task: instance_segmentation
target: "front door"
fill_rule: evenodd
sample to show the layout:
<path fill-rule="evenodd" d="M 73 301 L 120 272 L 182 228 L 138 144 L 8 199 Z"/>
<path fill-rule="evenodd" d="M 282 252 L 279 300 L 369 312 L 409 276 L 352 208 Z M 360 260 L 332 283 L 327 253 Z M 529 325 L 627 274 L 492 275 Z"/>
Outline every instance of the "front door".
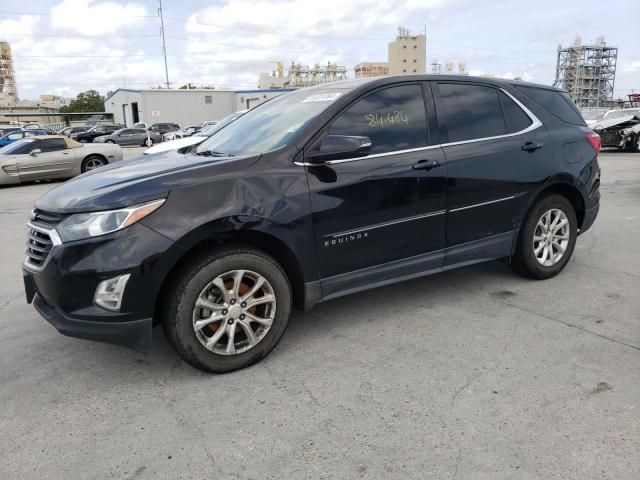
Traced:
<path fill-rule="evenodd" d="M 442 81 L 433 87 L 440 122 L 447 138 L 443 147 L 447 160 L 449 183 L 447 194 L 447 247 L 446 264 L 453 264 L 475 259 L 500 257 L 510 255 L 520 216 L 531 191 L 544 173 L 544 145 L 547 141 L 547 132 L 537 119 L 504 90 L 490 85 L 448 82 Z"/>
<path fill-rule="evenodd" d="M 338 115 L 308 149 L 312 153 L 326 135 L 353 135 L 369 137 L 372 145 L 368 157 L 329 161 L 317 166 L 307 166 L 316 247 L 324 297 L 336 295 L 347 277 L 355 275 L 359 280 L 346 282 L 350 287 L 357 288 L 358 284 L 387 279 L 441 266 L 444 245 L 446 168 L 441 148 L 430 141 L 428 124 L 434 109 L 429 89 L 417 82 L 383 88 L 358 99 Z M 410 267 L 402 261 L 409 258 L 415 259 Z"/>
<path fill-rule="evenodd" d="M 44 139 L 34 142 L 28 153 L 17 156 L 16 163 L 21 181 L 28 181 L 51 178 L 63 178 L 70 175 L 75 164 L 75 156 L 73 151 L 67 147 L 65 140 L 62 138 L 51 138 L 49 139 Z"/>

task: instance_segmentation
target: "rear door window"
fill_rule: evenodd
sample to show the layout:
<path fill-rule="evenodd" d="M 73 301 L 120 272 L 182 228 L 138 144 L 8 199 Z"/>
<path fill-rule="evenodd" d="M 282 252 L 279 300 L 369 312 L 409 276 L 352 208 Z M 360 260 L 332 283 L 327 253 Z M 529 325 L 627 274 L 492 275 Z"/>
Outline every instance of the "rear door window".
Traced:
<path fill-rule="evenodd" d="M 528 115 L 507 95 L 501 91 L 499 91 L 499 95 L 503 111 L 507 133 L 514 133 L 522 131 L 531 125 L 532 121 Z"/>
<path fill-rule="evenodd" d="M 498 90 L 494 87 L 470 84 L 438 83 L 438 87 L 444 110 L 444 115 L 449 135 L 449 142 L 456 142 L 504 135 L 506 131 Z"/>
<path fill-rule="evenodd" d="M 586 125 L 578 109 L 568 95 L 564 92 L 548 89 L 524 86 L 519 86 L 515 87 L 524 93 L 538 103 L 555 116 L 565 122 L 582 126 Z"/>
<path fill-rule="evenodd" d="M 423 147 L 428 144 L 427 121 L 421 85 L 402 85 L 384 89 L 373 93 L 359 100 L 340 114 L 333 122 L 327 134 L 337 135 L 368 136 L 372 143 L 370 154 L 386 153 L 401 150 Z"/>

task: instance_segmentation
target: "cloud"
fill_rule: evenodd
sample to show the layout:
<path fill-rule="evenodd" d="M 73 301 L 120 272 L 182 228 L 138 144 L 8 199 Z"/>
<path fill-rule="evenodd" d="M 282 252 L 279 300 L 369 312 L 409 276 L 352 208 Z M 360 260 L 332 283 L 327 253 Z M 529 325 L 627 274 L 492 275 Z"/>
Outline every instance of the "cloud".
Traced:
<path fill-rule="evenodd" d="M 485 77 L 500 78 L 504 79 L 511 80 L 518 78 L 524 81 L 528 81 L 529 82 L 534 80 L 534 76 L 526 71 L 518 72 L 514 73 L 510 71 L 506 72 L 492 72 L 480 70 L 470 70 L 468 74 L 472 76 Z"/>
<path fill-rule="evenodd" d="M 97 35 L 114 33 L 124 28 L 139 25 L 146 19 L 142 16 L 149 14 L 143 5 L 135 3 L 119 3 L 111 1 L 100 2 L 93 0 L 64 0 L 51 9 L 51 25 L 54 29 L 80 33 L 86 35 Z"/>

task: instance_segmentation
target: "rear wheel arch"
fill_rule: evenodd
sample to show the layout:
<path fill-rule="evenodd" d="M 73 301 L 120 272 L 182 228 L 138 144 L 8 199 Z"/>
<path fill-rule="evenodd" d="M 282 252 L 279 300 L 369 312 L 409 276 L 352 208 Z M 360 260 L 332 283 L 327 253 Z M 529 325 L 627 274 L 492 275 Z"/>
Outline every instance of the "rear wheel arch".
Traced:
<path fill-rule="evenodd" d="M 554 194 L 560 195 L 566 198 L 570 202 L 574 209 L 578 223 L 578 228 L 581 228 L 584 220 L 585 212 L 585 202 L 582 195 L 578 189 L 569 183 L 560 182 L 548 185 L 539 192 L 528 205 L 524 215 L 522 217 L 522 222 L 524 220 L 536 204 L 540 202 L 545 197 Z"/>

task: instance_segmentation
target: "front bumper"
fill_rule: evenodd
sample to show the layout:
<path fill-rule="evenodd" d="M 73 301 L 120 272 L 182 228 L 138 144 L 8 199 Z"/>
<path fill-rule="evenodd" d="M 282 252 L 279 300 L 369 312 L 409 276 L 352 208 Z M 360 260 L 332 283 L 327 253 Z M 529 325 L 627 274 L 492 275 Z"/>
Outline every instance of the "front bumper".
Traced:
<path fill-rule="evenodd" d="M 121 345 L 140 350 L 149 348 L 156 297 L 169 268 L 165 253 L 174 242 L 139 223 L 124 230 L 91 239 L 53 246 L 41 269 L 26 264 L 22 267 L 27 302 L 32 303 L 38 312 L 64 335 Z M 97 306 L 93 300 L 96 288 L 101 281 L 126 273 L 130 275 L 119 312 L 111 312 Z"/>
<path fill-rule="evenodd" d="M 80 320 L 69 317 L 50 305 L 40 296 L 36 293 L 33 299 L 34 308 L 63 335 L 106 343 L 124 346 L 140 351 L 145 351 L 150 348 L 152 341 L 152 318 L 121 322 L 109 322 Z"/>

